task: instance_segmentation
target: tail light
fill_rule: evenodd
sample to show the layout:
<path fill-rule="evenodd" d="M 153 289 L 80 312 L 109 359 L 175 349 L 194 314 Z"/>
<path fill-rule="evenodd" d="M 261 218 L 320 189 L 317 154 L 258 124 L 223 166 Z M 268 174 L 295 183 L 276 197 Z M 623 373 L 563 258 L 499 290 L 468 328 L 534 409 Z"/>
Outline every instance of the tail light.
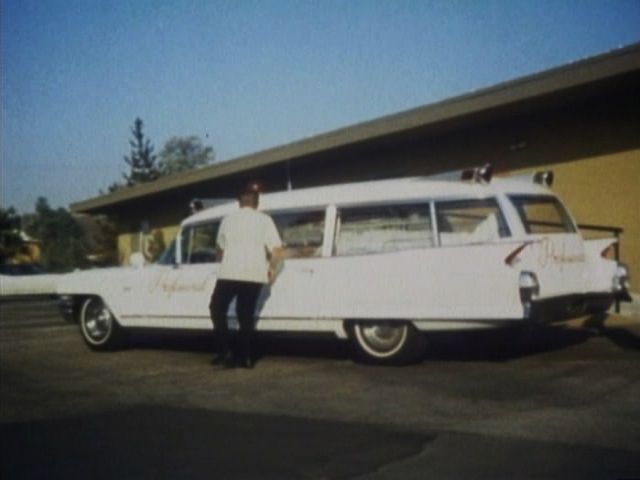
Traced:
<path fill-rule="evenodd" d="M 612 287 L 614 292 L 621 292 L 628 291 L 630 287 L 630 276 L 628 268 L 625 264 L 618 263 L 613 279 Z"/>
<path fill-rule="evenodd" d="M 508 255 L 506 256 L 504 261 L 506 265 L 512 266 L 517 262 L 519 254 L 531 243 L 529 242 L 525 242 L 514 250 Z"/>
<path fill-rule="evenodd" d="M 601 253 L 601 257 L 606 259 L 613 260 L 615 259 L 615 248 L 614 244 L 610 244 L 612 245 L 608 245 L 605 249 L 603 249 Z"/>
<path fill-rule="evenodd" d="M 519 280 L 519 289 L 521 302 L 524 304 L 528 303 L 539 296 L 540 290 L 540 286 L 537 277 L 533 272 L 528 271 L 524 271 L 520 273 Z"/>

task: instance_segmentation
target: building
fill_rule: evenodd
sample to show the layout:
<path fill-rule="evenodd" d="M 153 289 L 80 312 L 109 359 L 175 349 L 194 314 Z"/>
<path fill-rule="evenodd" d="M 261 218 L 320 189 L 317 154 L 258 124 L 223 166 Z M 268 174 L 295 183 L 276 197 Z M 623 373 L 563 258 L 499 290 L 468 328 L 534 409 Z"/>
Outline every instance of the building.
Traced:
<path fill-rule="evenodd" d="M 341 129 L 274 148 L 73 204 L 71 208 L 75 213 L 105 214 L 115 217 L 123 228 L 118 241 L 121 258 L 145 247 L 142 232 L 151 234 L 154 249 L 169 243 L 193 198 L 230 198 L 250 179 L 260 179 L 273 190 L 353 181 L 430 174 L 490 163 L 499 174 L 537 169 L 553 169 L 556 176 L 554 190 L 564 199 L 580 223 L 623 227 L 624 233 L 621 254 L 623 260 L 630 265 L 637 291 L 640 278 L 640 101 L 640 43 L 475 92 Z"/>

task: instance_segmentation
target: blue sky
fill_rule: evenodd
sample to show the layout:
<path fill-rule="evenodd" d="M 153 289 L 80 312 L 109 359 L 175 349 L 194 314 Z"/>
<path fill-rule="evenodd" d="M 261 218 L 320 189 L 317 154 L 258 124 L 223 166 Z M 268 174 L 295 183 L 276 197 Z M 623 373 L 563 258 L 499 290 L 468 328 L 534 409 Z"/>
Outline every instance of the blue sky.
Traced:
<path fill-rule="evenodd" d="M 128 153 L 129 129 L 137 115 L 145 121 L 145 132 L 158 152 L 171 135 L 196 135 L 215 150 L 220 161 L 422 105 L 577 60 L 640 41 L 640 0 L 525 0 L 460 0 L 438 1 L 368 0 L 278 1 L 152 0 L 0 0 L 2 107 L 0 184 L 2 207 L 15 206 L 21 213 L 32 211 L 38 196 L 46 196 L 55 208 L 96 196 L 126 170 L 122 156 Z"/>

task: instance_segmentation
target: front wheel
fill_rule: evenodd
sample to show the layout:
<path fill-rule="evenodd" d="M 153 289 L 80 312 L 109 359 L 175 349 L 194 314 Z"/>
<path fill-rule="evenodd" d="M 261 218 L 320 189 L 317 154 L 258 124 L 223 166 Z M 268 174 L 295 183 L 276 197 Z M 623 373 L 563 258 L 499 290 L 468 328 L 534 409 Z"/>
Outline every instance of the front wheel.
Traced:
<path fill-rule="evenodd" d="M 88 346 L 95 350 L 111 350 L 116 349 L 122 346 L 124 342 L 124 333 L 111 312 L 101 299 L 97 297 L 86 299 L 82 306 L 79 319 L 80 329 L 83 339 Z"/>
<path fill-rule="evenodd" d="M 352 324 L 351 335 L 359 357 L 369 363 L 395 365 L 413 363 L 420 359 L 425 349 L 425 338 L 411 323 L 387 321 L 359 321 Z"/>

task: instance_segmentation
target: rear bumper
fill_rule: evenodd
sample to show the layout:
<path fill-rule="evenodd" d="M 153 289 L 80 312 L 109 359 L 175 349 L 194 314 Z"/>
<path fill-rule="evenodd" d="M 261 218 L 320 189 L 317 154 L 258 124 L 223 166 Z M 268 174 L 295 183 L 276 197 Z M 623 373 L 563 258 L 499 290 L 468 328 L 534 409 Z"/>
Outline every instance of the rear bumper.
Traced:
<path fill-rule="evenodd" d="M 610 309 L 615 301 L 630 301 L 630 295 L 625 291 L 621 291 L 616 294 L 610 293 L 599 293 L 577 294 L 563 296 L 537 300 L 532 302 L 529 319 L 535 322 L 544 323 L 556 322 L 587 315 L 605 312 Z"/>

